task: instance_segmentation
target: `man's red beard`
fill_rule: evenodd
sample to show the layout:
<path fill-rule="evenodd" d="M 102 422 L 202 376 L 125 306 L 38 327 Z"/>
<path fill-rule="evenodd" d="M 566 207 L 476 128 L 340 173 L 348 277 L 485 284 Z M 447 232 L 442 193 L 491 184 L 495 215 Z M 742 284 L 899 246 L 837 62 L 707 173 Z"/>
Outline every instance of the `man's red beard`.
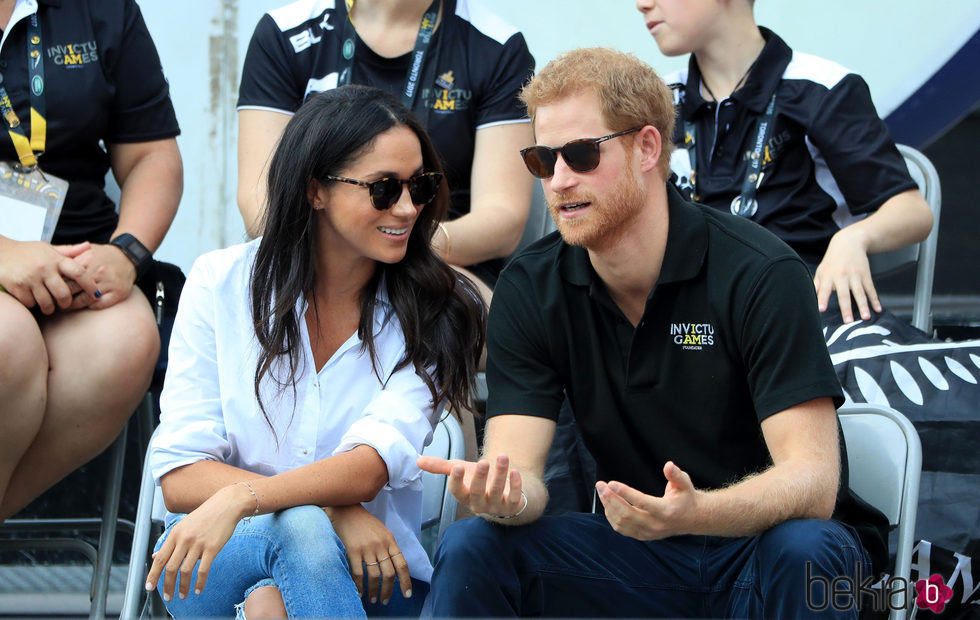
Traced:
<path fill-rule="evenodd" d="M 645 191 L 633 171 L 630 162 L 626 162 L 623 173 L 615 186 L 602 198 L 588 192 L 578 192 L 556 193 L 548 202 L 548 207 L 559 231 L 566 243 L 594 250 L 600 250 L 616 242 L 634 221 L 645 200 Z M 587 203 L 588 212 L 577 218 L 569 219 L 562 218 L 560 204 Z"/>

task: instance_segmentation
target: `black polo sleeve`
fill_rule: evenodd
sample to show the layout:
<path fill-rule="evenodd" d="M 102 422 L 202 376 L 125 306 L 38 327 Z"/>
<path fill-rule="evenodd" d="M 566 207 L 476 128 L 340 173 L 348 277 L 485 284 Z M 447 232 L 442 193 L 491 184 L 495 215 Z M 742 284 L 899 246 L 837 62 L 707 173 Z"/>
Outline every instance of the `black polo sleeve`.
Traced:
<path fill-rule="evenodd" d="M 771 415 L 819 397 L 832 397 L 837 408 L 843 403 L 842 391 L 824 342 L 814 287 L 808 271 L 800 259 L 792 257 L 772 261 L 760 270 L 753 285 L 747 286 L 736 302 L 734 317 L 740 327 L 739 340 L 748 383 L 759 422 Z"/>
<path fill-rule="evenodd" d="M 165 78 L 159 56 L 147 28 L 139 8 L 134 0 L 125 0 L 122 9 L 122 37 L 118 48 L 109 47 L 103 60 L 109 83 L 115 85 L 105 138 L 106 143 L 134 143 L 173 137 L 180 133 L 174 108 L 169 95 L 169 86 Z"/>
<path fill-rule="evenodd" d="M 563 386 L 561 378 L 550 358 L 545 321 L 538 304 L 534 304 L 528 275 L 513 268 L 501 275 L 494 292 L 488 321 L 487 344 L 487 381 L 488 385 L 487 418 L 504 414 L 521 414 L 557 420 L 563 397 Z"/>
<path fill-rule="evenodd" d="M 239 94 L 238 107 L 252 107 L 267 108 L 292 113 L 300 107 L 304 98 L 303 86 L 297 82 L 296 76 L 298 71 L 309 70 L 305 66 L 317 50 L 307 49 L 304 54 L 295 54 L 286 37 L 269 14 L 265 14 L 258 23 L 248 46 L 242 72 Z"/>
<path fill-rule="evenodd" d="M 481 91 L 482 95 L 477 116 L 477 127 L 526 118 L 526 111 L 518 96 L 524 84 L 533 76 L 535 63 L 522 34 L 518 33 L 510 37 L 504 45 L 493 69 L 488 75 L 489 81 Z"/>
<path fill-rule="evenodd" d="M 821 152 L 852 213 L 857 214 L 873 212 L 892 196 L 917 186 L 909 174 L 903 158 L 896 148 L 885 123 L 877 114 L 866 82 L 857 74 L 848 74 L 826 93 L 820 105 L 813 107 L 814 113 L 808 133 L 810 139 Z"/>

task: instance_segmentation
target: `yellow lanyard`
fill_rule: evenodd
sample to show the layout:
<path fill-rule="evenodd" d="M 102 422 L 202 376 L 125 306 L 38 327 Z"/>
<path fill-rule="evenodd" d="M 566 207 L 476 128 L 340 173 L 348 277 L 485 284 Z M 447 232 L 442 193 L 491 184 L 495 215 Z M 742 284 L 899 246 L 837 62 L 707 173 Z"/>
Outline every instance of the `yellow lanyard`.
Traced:
<path fill-rule="evenodd" d="M 29 87 L 30 91 L 31 137 L 27 138 L 0 77 L 0 112 L 8 126 L 8 131 L 22 166 L 28 169 L 34 168 L 37 164 L 37 157 L 45 151 L 46 137 L 46 117 L 45 100 L 43 96 L 45 85 L 43 59 L 41 52 L 41 31 L 36 12 L 30 18 L 28 29 L 28 64 L 30 79 Z"/>

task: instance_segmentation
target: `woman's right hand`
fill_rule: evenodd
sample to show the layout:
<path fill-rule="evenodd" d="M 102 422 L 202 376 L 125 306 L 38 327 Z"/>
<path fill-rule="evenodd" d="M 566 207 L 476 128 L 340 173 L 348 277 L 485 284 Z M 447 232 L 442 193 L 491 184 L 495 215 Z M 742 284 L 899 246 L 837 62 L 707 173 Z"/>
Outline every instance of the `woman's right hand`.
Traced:
<path fill-rule="evenodd" d="M 195 565 L 199 562 L 194 594 L 200 594 L 206 585 L 210 567 L 214 559 L 230 538 L 241 518 L 251 515 L 255 498 L 244 484 L 236 484 L 222 488 L 189 514 L 173 527 L 163 545 L 153 555 L 153 561 L 147 577 L 146 590 L 152 590 L 159 581 L 160 575 L 164 573 L 163 597 L 166 602 L 172 599 L 178 574 L 180 578 L 179 596 L 182 600 L 188 595 Z"/>
<path fill-rule="evenodd" d="M 36 304 L 44 315 L 50 315 L 58 309 L 66 310 L 71 306 L 74 292 L 85 291 L 93 299 L 102 296 L 95 281 L 82 265 L 73 259 L 90 248 L 90 244 L 86 242 L 70 246 L 55 246 L 42 242 L 22 242 L 0 237 L 0 284 L 26 307 L 31 308 Z"/>
<path fill-rule="evenodd" d="M 379 601 L 378 585 L 380 580 L 380 602 L 388 605 L 394 586 L 394 580 L 397 575 L 404 598 L 410 598 L 412 585 L 408 565 L 392 534 L 385 525 L 361 505 L 323 508 L 331 520 L 334 529 L 345 546 L 352 576 L 360 596 L 365 597 L 363 565 L 367 567 L 367 594 L 371 603 Z"/>

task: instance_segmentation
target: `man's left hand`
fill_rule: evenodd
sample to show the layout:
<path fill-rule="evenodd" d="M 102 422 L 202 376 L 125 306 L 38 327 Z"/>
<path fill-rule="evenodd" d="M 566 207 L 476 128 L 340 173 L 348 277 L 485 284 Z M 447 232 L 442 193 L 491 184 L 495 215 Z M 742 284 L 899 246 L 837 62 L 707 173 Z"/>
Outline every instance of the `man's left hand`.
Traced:
<path fill-rule="evenodd" d="M 75 310 L 83 308 L 100 309 L 107 308 L 126 299 L 130 294 L 136 278 L 136 269 L 132 262 L 118 247 L 108 244 L 91 244 L 90 248 L 75 258 L 95 280 L 102 295 L 96 301 L 88 293 L 82 292 L 75 295 L 70 309 Z"/>
<path fill-rule="evenodd" d="M 668 481 L 663 497 L 650 496 L 619 482 L 597 482 L 596 487 L 608 521 L 617 532 L 638 540 L 654 540 L 682 534 L 692 533 L 696 518 L 701 492 L 695 489 L 689 475 L 670 461 L 664 465 L 664 474 Z"/>
<path fill-rule="evenodd" d="M 843 323 L 849 323 L 855 320 L 852 309 L 852 298 L 857 305 L 861 318 L 868 321 L 872 318 L 870 308 L 879 313 L 883 310 L 872 279 L 865 243 L 861 241 L 861 233 L 853 227 L 846 227 L 837 232 L 832 238 L 823 259 L 816 269 L 813 282 L 816 290 L 820 312 L 826 312 L 831 293 L 836 290 Z"/>

